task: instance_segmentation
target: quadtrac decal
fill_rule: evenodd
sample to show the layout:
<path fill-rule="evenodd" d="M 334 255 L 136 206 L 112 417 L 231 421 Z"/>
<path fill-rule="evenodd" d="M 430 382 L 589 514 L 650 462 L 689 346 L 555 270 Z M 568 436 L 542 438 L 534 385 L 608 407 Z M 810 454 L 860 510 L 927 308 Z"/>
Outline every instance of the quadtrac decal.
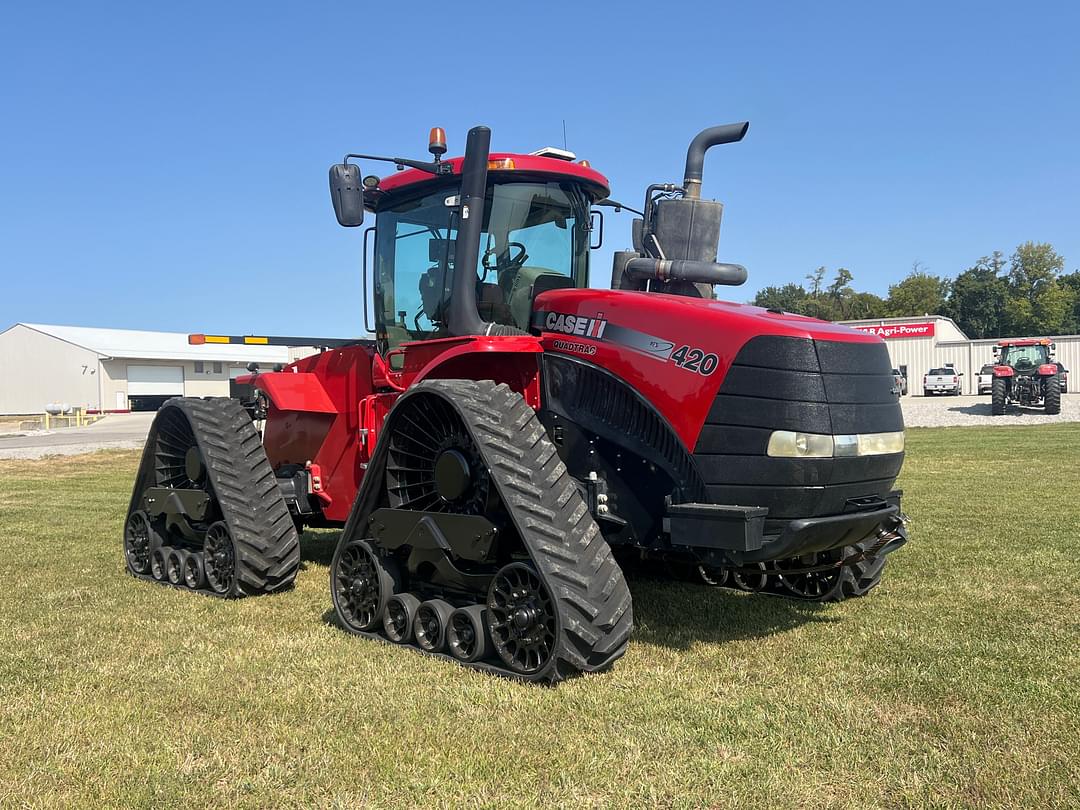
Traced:
<path fill-rule="evenodd" d="M 713 373 L 718 365 L 718 356 L 702 349 L 686 345 L 677 347 L 674 342 L 608 322 L 602 312 L 593 317 L 553 312 L 535 312 L 532 325 L 542 331 L 558 333 L 619 345 L 663 361 L 669 361 L 681 369 L 707 376 Z M 556 339 L 551 346 L 556 350 L 591 356 L 596 354 L 596 346 L 581 341 Z"/>

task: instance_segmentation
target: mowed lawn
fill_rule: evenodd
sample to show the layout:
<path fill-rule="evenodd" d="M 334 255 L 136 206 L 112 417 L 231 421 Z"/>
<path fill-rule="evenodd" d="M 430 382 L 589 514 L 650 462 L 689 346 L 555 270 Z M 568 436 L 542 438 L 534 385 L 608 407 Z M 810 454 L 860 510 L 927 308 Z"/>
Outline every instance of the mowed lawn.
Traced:
<path fill-rule="evenodd" d="M 1080 424 L 1035 427 L 911 430 L 902 481 L 913 541 L 890 559 L 883 584 L 868 598 L 822 607 L 677 583 L 633 582 L 636 633 L 628 654 L 610 672 L 544 688 L 498 679 L 343 633 L 330 622 L 327 565 L 336 534 L 305 534 L 303 567 L 294 590 L 281 595 L 226 603 L 133 580 L 122 570 L 121 530 L 138 455 L 130 452 L 31 462 L 0 462 L 0 806 L 443 806 L 767 806 L 771 807 L 1078 806 L 1080 792 Z"/>

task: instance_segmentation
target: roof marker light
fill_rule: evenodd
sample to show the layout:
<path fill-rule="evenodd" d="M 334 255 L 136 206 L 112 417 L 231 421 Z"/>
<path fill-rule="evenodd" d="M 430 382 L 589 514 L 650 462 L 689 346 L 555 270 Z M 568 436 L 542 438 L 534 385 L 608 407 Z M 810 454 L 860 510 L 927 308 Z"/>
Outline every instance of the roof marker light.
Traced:
<path fill-rule="evenodd" d="M 515 169 L 515 161 L 511 158 L 500 158 L 498 159 L 492 159 L 488 161 L 488 170 L 511 170 Z"/>

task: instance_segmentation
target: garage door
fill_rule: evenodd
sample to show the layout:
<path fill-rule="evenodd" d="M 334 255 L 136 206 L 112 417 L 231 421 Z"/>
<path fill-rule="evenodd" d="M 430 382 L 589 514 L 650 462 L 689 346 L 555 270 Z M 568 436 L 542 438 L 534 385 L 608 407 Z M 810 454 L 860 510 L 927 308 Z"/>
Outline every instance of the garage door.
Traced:
<path fill-rule="evenodd" d="M 128 389 L 128 396 L 184 396 L 184 375 L 182 366 L 165 366 L 129 365 L 127 369 Z"/>

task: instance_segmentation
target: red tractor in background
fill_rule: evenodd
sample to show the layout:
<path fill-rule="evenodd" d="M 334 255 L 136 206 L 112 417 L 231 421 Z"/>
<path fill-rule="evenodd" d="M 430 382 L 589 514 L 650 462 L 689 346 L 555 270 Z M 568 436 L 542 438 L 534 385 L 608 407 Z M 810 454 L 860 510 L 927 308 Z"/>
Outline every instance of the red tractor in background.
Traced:
<path fill-rule="evenodd" d="M 1062 388 L 1063 390 L 1061 368 L 1054 358 L 1055 345 L 1049 338 L 1000 341 L 994 348 L 995 362 L 991 389 L 992 403 L 992 415 L 1003 415 L 1008 402 L 1030 407 L 1042 405 L 1046 414 L 1055 415 L 1060 413 Z"/>
<path fill-rule="evenodd" d="M 607 178 L 567 153 L 489 154 L 489 129 L 470 129 L 464 157 L 444 160 L 445 135 L 433 129 L 427 161 L 351 154 L 330 170 L 331 195 L 339 224 L 354 228 L 375 214 L 373 276 L 374 340 L 192 335 L 192 340 L 321 346 L 322 352 L 250 377 L 251 401 L 181 398 L 166 402 L 154 422 L 134 487 L 124 537 L 126 565 L 134 576 L 228 598 L 274 592 L 291 585 L 298 570 L 301 527 L 344 527 L 331 564 L 331 597 L 339 622 L 351 632 L 406 645 L 482 669 L 540 682 L 607 667 L 623 653 L 632 631 L 632 605 L 622 566 L 688 573 L 702 582 L 813 600 L 837 600 L 864 594 L 878 583 L 886 555 L 907 541 L 899 493 L 892 488 L 905 454 L 903 424 L 885 344 L 875 336 L 808 318 L 714 299 L 714 284 L 742 284 L 746 270 L 716 261 L 722 206 L 699 196 L 706 149 L 743 139 L 747 123 L 708 128 L 691 142 L 682 184 L 652 184 L 633 224 L 633 249 L 615 254 L 610 291 L 588 287 L 590 247 L 602 235 L 601 207 L 634 210 L 610 200 Z M 386 177 L 363 176 L 353 160 L 388 161 L 400 169 Z"/>

